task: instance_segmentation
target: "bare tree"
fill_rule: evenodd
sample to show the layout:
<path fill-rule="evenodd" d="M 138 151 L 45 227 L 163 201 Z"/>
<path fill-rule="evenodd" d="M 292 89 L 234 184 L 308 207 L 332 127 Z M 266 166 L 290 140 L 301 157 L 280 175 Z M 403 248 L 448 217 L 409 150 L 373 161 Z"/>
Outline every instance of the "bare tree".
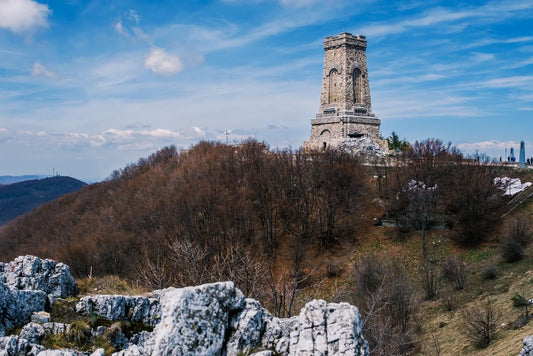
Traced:
<path fill-rule="evenodd" d="M 485 302 L 475 304 L 468 308 L 462 310 L 462 315 L 465 323 L 466 329 L 471 339 L 477 347 L 483 348 L 487 347 L 494 338 L 501 315 L 500 311 L 492 304 L 490 300 L 486 300 Z"/>

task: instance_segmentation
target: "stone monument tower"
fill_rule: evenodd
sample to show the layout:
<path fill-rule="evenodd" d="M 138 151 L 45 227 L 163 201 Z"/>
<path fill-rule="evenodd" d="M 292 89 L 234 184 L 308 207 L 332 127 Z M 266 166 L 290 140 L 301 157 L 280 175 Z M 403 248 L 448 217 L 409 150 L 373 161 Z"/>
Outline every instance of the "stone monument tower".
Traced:
<path fill-rule="evenodd" d="M 337 148 L 345 149 L 354 153 L 381 153 L 388 150 L 387 142 L 380 138 L 380 126 L 381 122 L 372 112 L 366 55 L 367 42 L 365 37 L 360 35 L 355 36 L 349 33 L 342 33 L 337 36 L 326 37 L 324 43 L 325 57 L 319 113 L 311 121 L 311 136 L 309 140 L 304 142 L 304 149 L 314 149 Z"/>

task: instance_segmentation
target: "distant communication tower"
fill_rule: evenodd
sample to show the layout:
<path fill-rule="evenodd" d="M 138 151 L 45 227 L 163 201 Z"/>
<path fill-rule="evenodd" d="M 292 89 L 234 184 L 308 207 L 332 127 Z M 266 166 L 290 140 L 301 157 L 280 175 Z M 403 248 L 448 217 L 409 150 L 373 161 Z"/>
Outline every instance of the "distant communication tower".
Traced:
<path fill-rule="evenodd" d="M 230 132 L 229 130 L 225 130 L 224 133 L 226 137 L 226 144 L 230 143 L 229 142 L 229 136 Z"/>

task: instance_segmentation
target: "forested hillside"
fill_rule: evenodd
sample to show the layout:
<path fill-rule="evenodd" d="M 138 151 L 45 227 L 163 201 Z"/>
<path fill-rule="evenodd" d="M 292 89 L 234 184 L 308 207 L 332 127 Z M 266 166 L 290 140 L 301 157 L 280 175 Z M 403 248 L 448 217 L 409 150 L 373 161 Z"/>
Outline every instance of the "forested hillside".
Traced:
<path fill-rule="evenodd" d="M 473 351 L 464 333 L 460 335 L 462 315 L 454 310 L 469 311 L 476 298 L 503 295 L 497 308 L 505 308 L 511 295 L 528 277 L 519 280 L 510 271 L 524 272 L 531 261 L 529 200 L 508 216 L 510 197 L 504 195 L 505 188 L 494 183 L 496 177 L 511 176 L 532 177 L 526 172 L 499 165 L 465 159 L 456 149 L 437 140 L 415 143 L 398 156 L 365 161 L 338 151 L 307 152 L 271 151 L 264 144 L 252 141 L 237 145 L 203 142 L 181 153 L 173 147 L 164 148 L 150 156 L 113 173 L 108 179 L 57 199 L 19 218 L 0 229 L 0 261 L 8 261 L 19 255 L 32 254 L 66 262 L 77 277 L 117 275 L 135 285 L 150 288 L 191 285 L 232 279 L 246 295 L 260 299 L 276 316 L 291 316 L 310 298 L 323 298 L 333 301 L 350 301 L 360 308 L 372 354 L 383 355 L 433 352 L 431 337 L 441 338 L 443 349 Z M 509 333 L 512 343 L 497 346 L 514 350 L 519 333 Z M 493 338 L 478 340 L 484 348 Z M 382 219 L 394 226 L 377 227 Z"/>
<path fill-rule="evenodd" d="M 85 183 L 73 178 L 62 176 L 40 179 L 36 179 L 0 186 L 0 226 L 15 218 L 35 208 L 60 196 L 80 189 L 86 185 Z"/>
<path fill-rule="evenodd" d="M 356 157 L 334 151 L 313 155 L 294 154 L 290 152 L 271 152 L 261 143 L 249 142 L 236 147 L 205 142 L 180 155 L 174 147 L 165 148 L 150 157 L 114 173 L 108 181 L 89 186 L 78 192 L 64 197 L 19 219 L 4 229 L 0 236 L 0 256 L 4 261 L 18 255 L 30 253 L 67 262 L 78 276 L 116 274 L 129 278 L 140 279 L 149 286 L 184 285 L 223 279 L 234 279 L 246 293 L 257 296 L 265 291 L 258 287 L 270 273 L 266 265 L 272 266 L 280 247 L 292 262 L 285 261 L 283 265 L 291 265 L 295 273 L 299 273 L 307 250 L 322 250 L 342 241 L 353 241 L 357 238 L 361 220 L 368 220 L 364 213 L 368 209 L 364 201 L 367 190 L 364 173 Z"/>

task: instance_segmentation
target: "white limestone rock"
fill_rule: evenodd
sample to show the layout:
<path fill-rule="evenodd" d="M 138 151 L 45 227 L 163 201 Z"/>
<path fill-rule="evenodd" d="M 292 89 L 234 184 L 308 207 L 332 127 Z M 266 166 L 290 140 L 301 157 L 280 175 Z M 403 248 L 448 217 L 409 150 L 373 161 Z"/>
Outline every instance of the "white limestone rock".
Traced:
<path fill-rule="evenodd" d="M 6 332 L 23 325 L 30 321 L 31 315 L 36 311 L 44 310 L 47 299 L 45 292 L 38 290 L 24 290 L 10 289 L 5 283 L 0 283 L 0 336 L 4 336 Z"/>
<path fill-rule="evenodd" d="M 262 350 L 264 351 L 255 352 L 249 355 L 252 356 L 275 356 L 276 354 L 272 351 L 266 350 Z"/>
<path fill-rule="evenodd" d="M 245 302 L 244 309 L 235 314 L 232 315 L 229 326 L 230 336 L 226 344 L 226 349 L 224 350 L 227 355 L 234 355 L 240 353 L 248 353 L 260 345 L 262 335 L 264 330 L 265 322 L 264 318 L 268 313 L 255 299 L 246 299 Z"/>
<path fill-rule="evenodd" d="M 161 321 L 154 329 L 154 347 L 152 355 L 174 354 L 193 355 L 221 355 L 229 320 L 230 311 L 244 308 L 244 295 L 234 286 L 233 282 L 216 283 L 178 289 L 173 288 L 165 289 L 160 298 L 162 310 Z"/>
<path fill-rule="evenodd" d="M 283 319 L 278 318 L 268 314 L 265 318 L 266 326 L 261 342 L 261 346 L 266 349 L 274 350 L 277 354 L 287 355 L 291 346 L 297 343 L 299 334 L 298 317 L 295 317 Z"/>
<path fill-rule="evenodd" d="M 15 260 L 8 263 L 3 263 L 0 269 L 0 282 L 6 283 L 10 289 L 29 290 L 40 290 L 46 293 L 49 297 L 52 304 L 56 298 L 63 298 L 76 295 L 78 290 L 74 279 L 71 274 L 68 265 L 48 259 L 44 259 L 29 255 L 17 257 Z"/>
<path fill-rule="evenodd" d="M 42 325 L 45 331 L 45 332 L 49 333 L 53 335 L 63 334 L 67 334 L 69 332 L 70 326 L 69 324 L 54 322 L 43 323 Z"/>
<path fill-rule="evenodd" d="M 262 347 L 266 349 L 272 349 L 277 353 L 284 355 L 342 355 L 346 356 L 369 355 L 368 346 L 362 335 L 362 326 L 360 316 L 357 308 L 346 303 L 327 303 L 322 300 L 312 300 L 302 309 L 298 317 L 294 317 L 290 319 L 282 319 L 271 317 L 267 322 L 262 340 Z"/>
<path fill-rule="evenodd" d="M 522 356 L 533 356 L 533 335 L 532 335 L 525 337 L 523 340 L 523 348 L 520 353 L 519 355 Z"/>
<path fill-rule="evenodd" d="M 97 349 L 89 356 L 105 356 L 105 350 L 102 348 L 98 349 Z"/>
<path fill-rule="evenodd" d="M 45 329 L 39 324 L 31 322 L 31 323 L 26 324 L 22 329 L 19 335 L 19 338 L 22 338 L 27 340 L 32 344 L 39 344 L 42 339 L 44 338 L 45 334 Z"/>
<path fill-rule="evenodd" d="M 48 312 L 42 311 L 37 311 L 39 312 L 34 312 L 31 316 L 31 321 L 37 323 L 41 323 L 41 324 L 50 322 L 50 315 Z"/>
<path fill-rule="evenodd" d="M 384 156 L 384 149 L 382 145 L 371 137 L 369 136 L 365 136 L 357 138 L 344 138 L 338 148 L 351 154 L 357 155 L 359 154 Z"/>
<path fill-rule="evenodd" d="M 97 295 L 95 296 L 89 296 L 81 298 L 80 302 L 76 306 L 76 312 L 81 314 L 88 315 L 92 313 L 96 313 L 101 317 L 105 319 L 114 321 L 127 319 L 133 322 L 142 322 L 146 324 L 154 326 L 158 321 L 161 313 L 160 308 L 159 301 L 155 298 L 140 296 L 104 295 Z"/>
<path fill-rule="evenodd" d="M 0 355 L 4 354 L 9 356 L 13 355 L 17 355 L 18 351 L 18 337 L 14 336 L 10 336 L 6 337 L 0 337 Z"/>

